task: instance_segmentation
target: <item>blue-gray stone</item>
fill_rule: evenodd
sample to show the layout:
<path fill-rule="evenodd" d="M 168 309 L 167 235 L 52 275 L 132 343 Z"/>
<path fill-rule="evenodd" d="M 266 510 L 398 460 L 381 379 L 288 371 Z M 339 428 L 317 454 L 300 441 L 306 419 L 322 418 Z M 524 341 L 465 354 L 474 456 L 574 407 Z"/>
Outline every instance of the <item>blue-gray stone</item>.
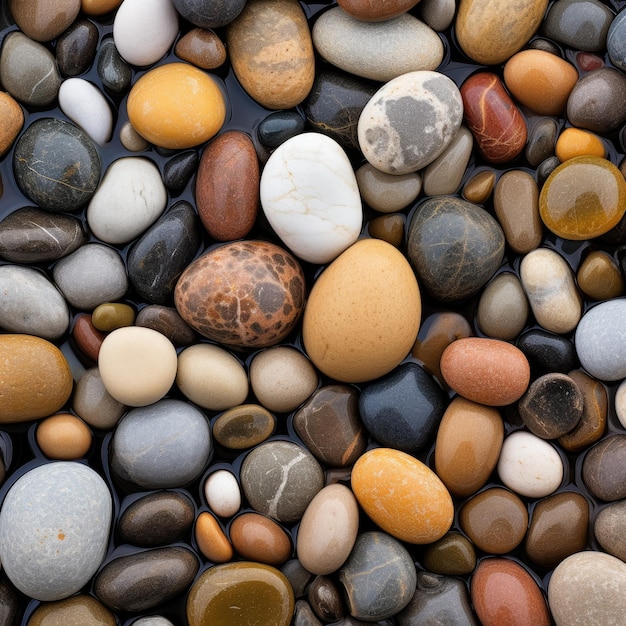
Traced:
<path fill-rule="evenodd" d="M 37 600 L 48 601 L 63 599 L 79 591 L 90 579 L 101 564 L 107 549 L 112 512 L 112 501 L 109 489 L 101 477 L 91 468 L 76 462 L 51 462 L 34 468 L 22 475 L 9 490 L 0 512 L 0 557 L 4 571 L 15 586 L 26 595 Z"/>
<path fill-rule="evenodd" d="M 303 132 L 305 127 L 305 120 L 297 111 L 276 111 L 270 114 L 261 121 L 258 127 L 257 131 L 260 141 L 267 147 L 271 149 L 275 149 L 287 140 Z"/>
<path fill-rule="evenodd" d="M 618 68 L 622 70 L 626 70 L 626 9 L 620 12 L 613 20 L 609 28 L 607 36 L 607 49 L 611 62 Z"/>

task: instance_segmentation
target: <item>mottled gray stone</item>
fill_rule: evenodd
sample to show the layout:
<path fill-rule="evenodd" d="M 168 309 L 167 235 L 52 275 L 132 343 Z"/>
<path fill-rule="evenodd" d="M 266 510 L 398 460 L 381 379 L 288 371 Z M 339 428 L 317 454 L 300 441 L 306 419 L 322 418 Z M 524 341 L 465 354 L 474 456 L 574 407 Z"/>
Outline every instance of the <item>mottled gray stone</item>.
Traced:
<path fill-rule="evenodd" d="M 180 15 L 193 24 L 200 27 L 210 29 L 225 26 L 234 20 L 241 12 L 246 4 L 246 0 L 212 0 L 210 3 L 205 0 L 173 0 L 173 4 Z"/>
<path fill-rule="evenodd" d="M 251 451 L 244 460 L 241 469 L 241 485 L 245 496 L 252 508 L 283 523 L 291 523 L 300 519 L 309 503 L 324 486 L 323 471 L 315 459 L 304 447 L 289 441 L 277 440 L 263 443 Z"/>
<path fill-rule="evenodd" d="M 310 605 L 306 600 L 298 600 L 295 604 L 294 616 L 293 621 L 293 626 L 322 626 L 322 622 L 317 618 Z"/>
<path fill-rule="evenodd" d="M 50 340 L 57 339 L 67 331 L 70 322 L 69 309 L 62 295 L 41 271 L 32 268 L 14 265 L 1 265 L 0 270 L 0 292 L 2 296 L 2 305 L 0 309 L 0 327 L 9 332 L 22 333 L 34 335 Z"/>
<path fill-rule="evenodd" d="M 150 305 L 143 308 L 138 314 L 135 323 L 138 326 L 150 328 L 159 332 L 166 336 L 176 346 L 184 346 L 190 344 L 195 340 L 196 336 L 194 332 L 191 328 L 182 318 L 178 312 L 174 307 L 167 307 L 159 305 Z"/>
<path fill-rule="evenodd" d="M 604 501 L 616 501 L 626 498 L 626 434 L 615 434 L 604 439 L 589 450 L 584 459 L 582 467 L 582 476 L 585 484 L 592 495 Z"/>
<path fill-rule="evenodd" d="M 3 570 L 18 589 L 31 598 L 47 601 L 57 600 L 67 597 L 80 590 L 95 573 L 104 557 L 108 543 L 112 511 L 111 495 L 107 486 L 100 476 L 87 466 L 73 462 L 54 462 L 38 466 L 22 475 L 8 492 L 0 512 L 0 552 Z"/>
<path fill-rule="evenodd" d="M 608 31 L 606 45 L 611 62 L 617 67 L 622 70 L 626 70 L 626 10 L 622 10 L 612 21 Z"/>
<path fill-rule="evenodd" d="M 130 410 L 119 422 L 111 442 L 111 469 L 122 482 L 148 489 L 171 488 L 184 486 L 199 476 L 210 458 L 212 451 L 212 442 L 209 423 L 206 417 L 191 404 L 176 399 L 163 399 L 151 405 Z"/>
<path fill-rule="evenodd" d="M 600 545 L 605 551 L 626 562 L 626 500 L 622 500 L 608 505 L 599 512 L 595 519 L 593 529 L 596 539 Z"/>
<path fill-rule="evenodd" d="M 122 95 L 126 93 L 130 86 L 132 78 L 132 71 L 130 67 L 118 52 L 112 37 L 104 40 L 100 47 L 97 60 L 97 73 L 105 89 L 115 95 Z"/>

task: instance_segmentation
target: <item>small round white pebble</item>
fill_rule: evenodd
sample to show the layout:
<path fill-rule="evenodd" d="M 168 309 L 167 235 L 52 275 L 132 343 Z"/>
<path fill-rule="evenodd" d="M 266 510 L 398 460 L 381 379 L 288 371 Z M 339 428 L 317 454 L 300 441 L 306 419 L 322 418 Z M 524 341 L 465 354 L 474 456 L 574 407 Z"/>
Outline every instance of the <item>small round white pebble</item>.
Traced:
<path fill-rule="evenodd" d="M 626 429 L 626 380 L 623 380 L 618 387 L 616 392 L 614 401 L 615 405 L 615 411 L 618 419 L 622 427 Z"/>
<path fill-rule="evenodd" d="M 237 513 L 241 505 L 241 494 L 238 482 L 234 475 L 229 470 L 218 470 L 210 475 L 206 481 L 204 487 L 204 492 L 209 508 L 217 515 L 221 517 L 230 517 Z"/>
<path fill-rule="evenodd" d="M 108 334 L 101 345 L 98 360 L 98 365 L 103 383 L 107 392 L 117 401 L 132 407 L 146 406 L 160 400 L 170 389 L 175 380 L 177 368 L 177 355 L 173 345 L 163 334 L 148 328 L 132 326 L 117 329 Z"/>
<path fill-rule="evenodd" d="M 544 497 L 554 492 L 561 484 L 564 470 L 562 460 L 555 448 L 548 442 L 526 431 L 516 431 L 507 437 L 503 443 L 497 467 L 500 478 L 504 484 L 519 495 L 534 498 Z"/>

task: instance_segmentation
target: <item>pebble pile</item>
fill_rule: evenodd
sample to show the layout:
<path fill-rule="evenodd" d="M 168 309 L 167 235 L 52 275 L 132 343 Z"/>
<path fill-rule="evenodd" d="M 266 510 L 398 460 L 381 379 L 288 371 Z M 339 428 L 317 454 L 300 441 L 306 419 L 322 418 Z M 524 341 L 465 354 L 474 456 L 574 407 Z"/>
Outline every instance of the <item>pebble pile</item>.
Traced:
<path fill-rule="evenodd" d="M 0 0 L 0 626 L 336 626 L 445 624 L 449 626 L 624 626 L 626 608 L 626 0 L 336 0 Z"/>

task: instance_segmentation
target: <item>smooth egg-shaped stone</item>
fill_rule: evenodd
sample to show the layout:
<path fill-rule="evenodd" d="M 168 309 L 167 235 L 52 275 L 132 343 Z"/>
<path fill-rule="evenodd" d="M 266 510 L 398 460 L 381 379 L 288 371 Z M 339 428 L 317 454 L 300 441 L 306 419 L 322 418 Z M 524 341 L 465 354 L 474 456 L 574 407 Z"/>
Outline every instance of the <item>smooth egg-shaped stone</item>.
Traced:
<path fill-rule="evenodd" d="M 213 424 L 213 436 L 218 443 L 228 449 L 239 450 L 250 448 L 264 441 L 273 434 L 276 427 L 276 418 L 262 406 L 254 404 L 244 404 L 239 406 L 231 408 L 220 415 Z"/>
<path fill-rule="evenodd" d="M 363 382 L 377 378 L 389 372 L 405 358 L 414 342 L 419 329 L 421 309 L 420 291 L 413 271 L 403 255 L 389 243 L 373 239 L 363 239 L 354 244 L 338 257 L 317 279 L 309 296 L 303 319 L 303 341 L 307 353 L 316 367 L 330 377 L 343 382 Z"/>
<path fill-rule="evenodd" d="M 38 466 L 24 473 L 12 486 L 5 497 L 0 514 L 0 553 L 2 557 L 2 568 L 13 584 L 25 595 L 40 600 L 59 600 L 76 593 L 90 580 L 104 558 L 108 542 L 112 511 L 112 500 L 109 488 L 102 478 L 91 468 L 80 463 L 60 461 Z"/>
<path fill-rule="evenodd" d="M 272 519 L 258 513 L 248 512 L 236 517 L 229 526 L 229 534 L 233 547 L 240 557 L 244 559 L 276 566 L 285 562 L 291 555 L 292 549 L 290 537 L 284 529 Z"/>
<path fill-rule="evenodd" d="M 507 60 L 526 44 L 541 24 L 548 2 L 547 0 L 524 0 L 512 6 L 505 0 L 460 0 L 455 23 L 456 36 L 461 47 L 467 56 L 477 63 L 487 65 L 497 65 Z"/>
<path fill-rule="evenodd" d="M 626 435 L 620 433 L 608 437 L 597 444 L 587 453 L 583 462 L 582 473 L 585 484 L 593 496 L 605 501 L 617 501 L 626 497 L 626 487 L 624 458 L 626 458 Z"/>
<path fill-rule="evenodd" d="M 337 67 L 351 74 L 375 81 L 386 82 L 408 72 L 423 70 L 435 70 L 443 60 L 444 49 L 440 38 L 431 28 L 413 16 L 406 13 L 390 19 L 374 23 L 368 23 L 349 15 L 340 7 L 334 7 L 324 13 L 316 20 L 312 31 L 313 43 L 317 52 L 327 61 Z"/>
<path fill-rule="evenodd" d="M 188 266 L 178 280 L 174 294 L 176 307 L 182 318 L 197 332 L 208 338 L 226 345 L 249 348 L 254 347 L 268 347 L 281 341 L 292 331 L 299 319 L 305 305 L 305 280 L 303 271 L 296 259 L 284 249 L 272 243 L 254 240 L 245 240 L 230 243 L 211 249 Z"/>
<path fill-rule="evenodd" d="M 504 426 L 502 418 L 496 409 L 472 402 L 458 396 L 452 400 L 444 414 L 437 433 L 435 449 L 435 471 L 452 495 L 462 497 L 469 496 L 476 492 L 486 483 L 497 464 L 504 435 Z"/>
<path fill-rule="evenodd" d="M 301 103 L 309 94 L 314 80 L 315 68 L 314 52 L 310 32 L 303 9 L 296 0 L 253 0 L 247 2 L 245 8 L 226 30 L 226 42 L 234 72 L 245 91 L 260 104 L 269 109 L 289 109 Z"/>
<path fill-rule="evenodd" d="M 326 486 L 316 494 L 307 507 L 301 520 L 298 532 L 296 550 L 299 561 L 305 569 L 314 574 L 321 575 L 331 574 L 340 568 L 349 556 L 357 537 L 359 521 L 358 504 L 352 492 L 344 485 L 338 483 Z"/>
<path fill-rule="evenodd" d="M 606 148 L 602 139 L 598 135 L 585 130 L 570 127 L 565 129 L 559 136 L 555 146 L 555 152 L 560 161 L 564 162 L 572 158 L 583 156 L 595 156 L 601 158 L 606 158 Z"/>
<path fill-rule="evenodd" d="M 210 561 L 214 563 L 224 563 L 232 560 L 234 555 L 234 551 L 232 546 L 222 527 L 215 517 L 209 512 L 203 511 L 197 518 L 194 530 L 194 534 L 199 551 Z"/>
<path fill-rule="evenodd" d="M 524 328 L 528 320 L 529 308 L 528 302 L 518 277 L 510 272 L 504 272 L 499 274 L 486 286 L 481 295 L 478 306 L 477 315 L 478 324 L 482 332 L 490 338 L 509 341 L 515 339 Z"/>
<path fill-rule="evenodd" d="M 499 164 L 506 163 L 517 157 L 524 149 L 527 137 L 526 123 L 516 104 L 512 101 L 499 77 L 492 72 L 481 72 L 474 74 L 463 83 L 460 92 L 462 96 L 465 120 L 476 141 L 479 152 L 490 163 Z"/>
<path fill-rule="evenodd" d="M 47 457 L 57 460 L 74 460 L 85 456 L 89 450 L 93 441 L 93 436 L 88 426 L 79 418 L 69 413 L 60 413 L 47 418 L 38 425 L 36 432 L 36 438 L 37 444 L 41 450 Z"/>
<path fill-rule="evenodd" d="M 57 40 L 55 54 L 60 71 L 65 77 L 73 77 L 82 74 L 89 69 L 95 57 L 99 38 L 99 33 L 95 23 L 82 18 L 75 21 Z"/>
<path fill-rule="evenodd" d="M 207 624 L 227 624 L 231 626 L 246 626 L 253 623 L 259 626 L 289 626 L 294 610 L 294 594 L 287 578 L 279 571 L 270 565 L 243 561 L 214 566 L 203 572 L 193 585 L 187 598 L 187 617 L 190 626 L 203 626 Z"/>
<path fill-rule="evenodd" d="M 116 626 L 117 621 L 113 613 L 99 601 L 92 596 L 84 594 L 78 594 L 60 601 L 43 603 L 29 616 L 27 626 L 53 626 L 57 624 L 88 624 L 92 626 Z M 7 610 L 4 604 L 2 610 Z"/>
<path fill-rule="evenodd" d="M 178 149 L 189 148 L 205 142 L 217 134 L 225 121 L 226 105 L 224 96 L 216 81 L 207 73 L 186 63 L 169 63 L 155 68 L 145 73 L 135 82 L 128 97 L 127 108 L 129 119 L 134 129 L 148 141 L 162 148 Z"/>
<path fill-rule="evenodd" d="M 441 359 L 441 372 L 448 385 L 459 394 L 472 401 L 491 406 L 502 406 L 513 403 L 521 397 L 528 387 L 530 380 L 530 368 L 527 358 L 518 348 L 507 342 L 499 340 L 479 337 L 460 338 L 449 345 L 443 353 Z"/>
<path fill-rule="evenodd" d="M 393 0 L 384 4 L 373 4 L 367 0 L 338 0 L 337 3 L 345 13 L 356 19 L 367 22 L 385 21 L 403 13 L 407 12 L 417 4 L 416 0 Z"/>
<path fill-rule="evenodd" d="M 544 183 L 540 196 L 540 215 L 547 228 L 560 237 L 573 240 L 587 240 L 602 235 L 618 224 L 626 210 L 626 183 L 619 169 L 608 160 L 597 156 L 581 156 L 570 159 L 555 169 Z"/>
<path fill-rule="evenodd" d="M 93 367 L 84 372 L 76 384 L 72 400 L 72 410 L 88 424 L 93 427 L 103 430 L 113 428 L 117 423 L 126 409 L 125 405 L 115 400 L 106 390 L 97 367 Z"/>
<path fill-rule="evenodd" d="M 356 241 L 360 233 L 363 217 L 357 182 L 348 157 L 336 141 L 319 133 L 303 133 L 284 142 L 272 153 L 263 170 L 260 182 L 260 200 L 265 215 L 269 223 L 286 246 L 298 257 L 308 262 L 319 264 L 329 263 Z"/>
<path fill-rule="evenodd" d="M 471 541 L 460 532 L 450 531 L 440 539 L 426 547 L 422 555 L 422 563 L 426 570 L 438 574 L 454 576 L 461 576 L 469 574 L 475 569 L 477 559 L 476 551 Z"/>
<path fill-rule="evenodd" d="M 578 268 L 576 277 L 580 290 L 587 296 L 593 300 L 610 300 L 624 295 L 625 286 L 623 277 L 613 256 L 602 250 L 592 250 L 583 260 Z"/>
<path fill-rule="evenodd" d="M 553 373 L 559 372 L 564 374 L 578 366 L 574 344 L 569 338 L 542 330 L 538 328 L 532 328 L 523 332 L 516 341 L 516 345 L 526 356 L 535 372 Z"/>
<path fill-rule="evenodd" d="M 102 39 L 99 48 L 96 65 L 97 72 L 103 86 L 109 92 L 115 95 L 125 95 L 130 87 L 133 75 L 131 67 L 129 66 L 119 53 L 112 37 Z"/>
<path fill-rule="evenodd" d="M 525 151 L 525 155 L 529 163 L 532 167 L 536 167 L 546 159 L 553 155 L 558 132 L 558 127 L 555 119 L 546 117 L 540 117 L 533 124 L 529 124 L 528 135 L 528 143 Z"/>
<path fill-rule="evenodd" d="M 391 213 L 402 210 L 416 200 L 422 188 L 422 179 L 418 173 L 411 173 L 403 175 L 395 175 L 387 174 L 378 170 L 368 162 L 357 169 L 355 173 L 361 196 L 364 202 L 373 209 L 382 213 Z"/>
<path fill-rule="evenodd" d="M 175 54 L 180 58 L 201 68 L 206 70 L 215 69 L 221 66 L 225 61 L 227 57 L 225 46 L 217 34 L 211 30 L 202 28 L 193 28 L 178 40 L 174 49 Z"/>
<path fill-rule="evenodd" d="M 237 513 L 241 505 L 242 498 L 239 485 L 234 474 L 228 470 L 224 469 L 220 469 L 211 473 L 205 482 L 203 491 L 209 508 L 217 515 L 221 517 L 230 517 Z"/>
<path fill-rule="evenodd" d="M 593 530 L 595 538 L 603 549 L 610 554 L 624 561 L 626 556 L 626 534 L 624 531 L 626 527 L 626 500 L 616 502 L 612 503 L 600 510 L 595 519 L 593 525 Z M 583 551 L 580 547 L 577 551 Z"/>
<path fill-rule="evenodd" d="M 256 130 L 259 139 L 265 146 L 271 150 L 276 148 L 289 139 L 303 132 L 304 132 L 306 121 L 298 111 L 276 111 L 271 113 L 260 122 Z"/>
<path fill-rule="evenodd" d="M 328 576 L 316 576 L 307 589 L 306 600 L 315 616 L 319 619 L 336 621 L 345 616 L 346 610 L 343 592 L 338 583 Z"/>
<path fill-rule="evenodd" d="M 364 453 L 354 465 L 351 478 L 353 491 L 360 505 L 370 518 L 382 529 L 402 541 L 419 544 L 430 543 L 442 537 L 450 529 L 454 511 L 451 496 L 444 485 L 435 473 L 417 459 L 403 452 L 387 448 L 377 448 Z"/>
<path fill-rule="evenodd" d="M 79 0 L 57 0 L 52 3 L 37 0 L 26 4 L 17 0 L 9 0 L 8 5 L 15 21 L 22 32 L 35 41 L 49 41 L 54 39 L 70 26 L 79 13 L 81 4 Z"/>
<path fill-rule="evenodd" d="M 73 387 L 73 381 L 70 367 L 62 352 L 55 345 L 44 339 L 26 334 L 0 334 L 0 347 L 3 357 L 0 363 L 0 391 L 3 401 L 0 423 L 9 423 L 30 421 L 53 414 L 61 408 L 69 398 Z"/>

